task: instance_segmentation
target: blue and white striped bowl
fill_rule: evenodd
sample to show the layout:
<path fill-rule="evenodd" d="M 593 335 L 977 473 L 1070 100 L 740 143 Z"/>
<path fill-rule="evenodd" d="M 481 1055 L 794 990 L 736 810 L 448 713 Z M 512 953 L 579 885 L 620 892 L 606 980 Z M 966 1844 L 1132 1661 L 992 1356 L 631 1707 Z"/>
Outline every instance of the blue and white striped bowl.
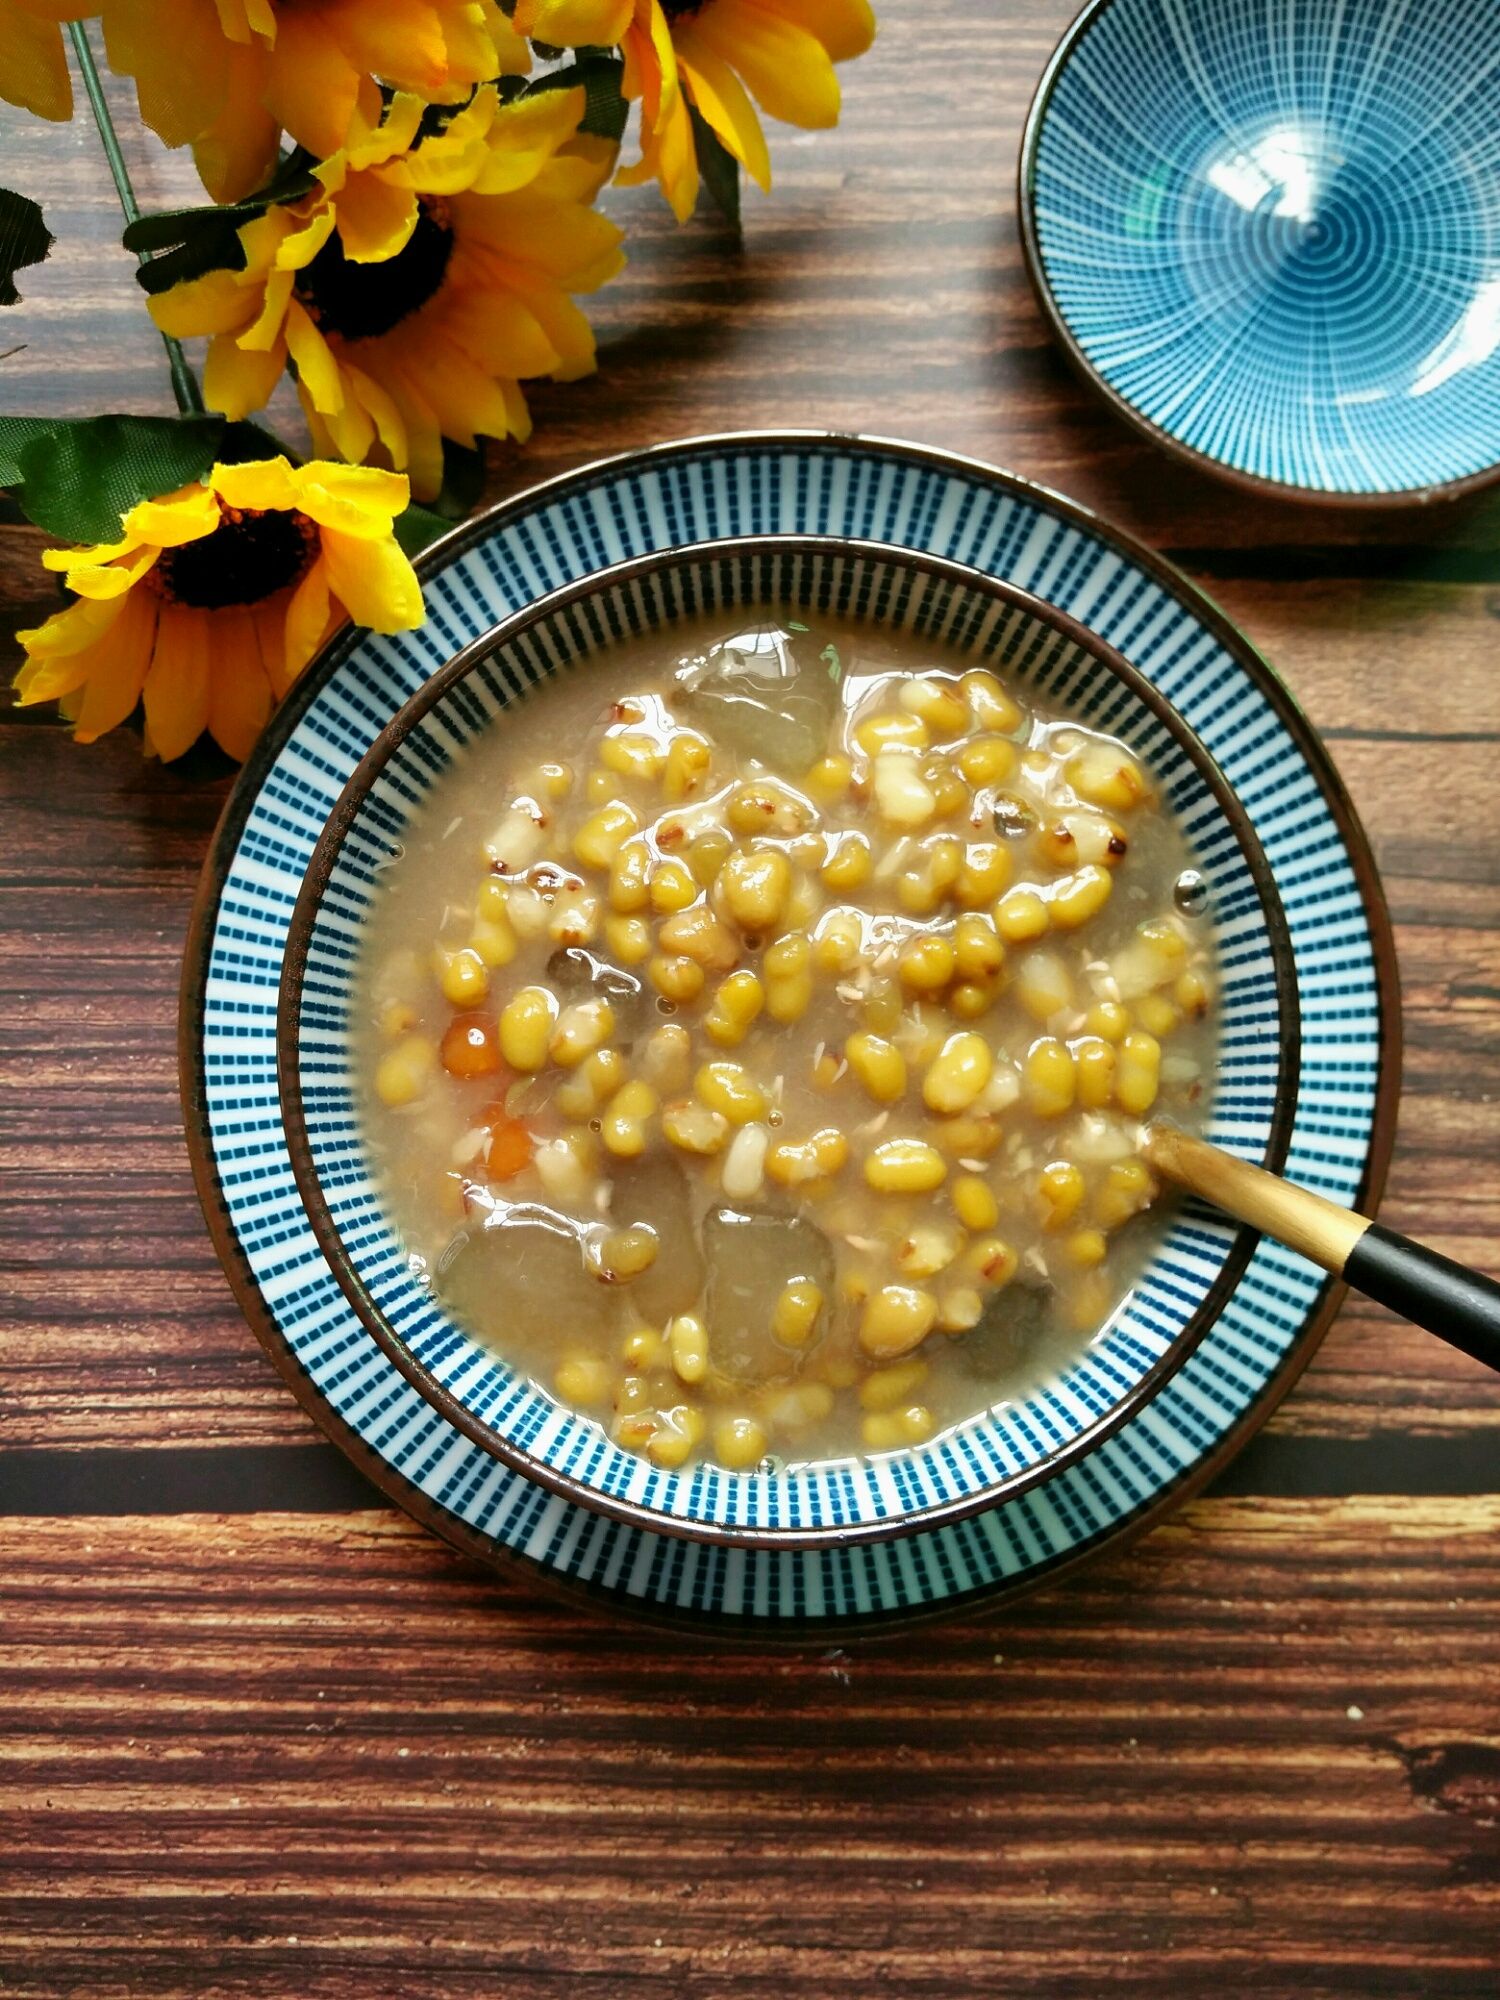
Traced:
<path fill-rule="evenodd" d="M 1021 219 L 1029 266 L 1044 308 L 1071 356 L 1118 409 L 1159 442 L 1211 469 L 1293 497 L 1388 503 L 1456 494 L 1500 476 L 1500 12 L 1487 0 L 1096 0 L 1073 25 L 1046 70 L 1028 121 L 1021 161 Z"/>
<path fill-rule="evenodd" d="M 735 1476 L 711 1466 L 665 1472 L 616 1447 L 597 1424 L 564 1408 L 451 1319 L 417 1279 L 377 1193 L 361 1137 L 354 1066 L 359 939 L 385 870 L 437 782 L 538 685 L 557 673 L 587 672 L 590 655 L 620 638 L 664 631 L 684 617 L 770 603 L 810 616 L 862 622 L 998 666 L 1043 701 L 1124 739 L 1158 783 L 1208 878 L 1220 973 L 1220 1052 L 1210 1135 L 1245 1158 L 1280 1165 L 1287 1147 L 1296 1087 L 1298 1012 L 1290 939 L 1264 856 L 1243 809 L 1206 751 L 1152 685 L 1076 621 L 1007 584 L 952 562 L 865 543 L 787 536 L 713 542 L 636 559 L 545 597 L 461 652 L 400 710 L 351 777 L 318 844 L 291 924 L 281 991 L 281 1084 L 290 1152 L 308 1215 L 351 1305 L 399 1369 L 455 1427 L 530 1479 L 579 1503 L 657 1532 L 801 1548 L 884 1538 L 993 1505 L 1088 1452 L 1154 1394 L 1202 1337 L 1243 1272 L 1256 1239 L 1218 1216 L 1186 1209 L 1106 1329 L 1061 1377 L 909 1453 Z"/>
<path fill-rule="evenodd" d="M 1011 1599 L 1133 1533 L 1202 1484 L 1264 1420 L 1315 1350 L 1337 1298 L 1330 1279 L 1294 1252 L 1262 1239 L 1223 1311 L 1181 1368 L 1099 1448 L 983 1513 L 887 1542 L 808 1550 L 713 1546 L 606 1518 L 527 1478 L 460 1431 L 403 1375 L 350 1306 L 306 1217 L 287 1146 L 277 1081 L 277 1002 L 292 911 L 313 851 L 347 779 L 395 712 L 465 646 L 522 607 L 611 565 L 697 539 L 791 532 L 875 539 L 958 561 L 1035 593 L 1106 637 L 1183 713 L 1224 771 L 1260 838 L 1292 933 L 1303 1040 L 1287 1174 L 1346 1205 L 1376 1205 L 1391 1153 L 1400 1073 L 1400 1006 L 1392 939 L 1369 846 L 1324 749 L 1270 667 L 1211 603 L 1158 555 L 1075 504 L 993 467 L 909 443 L 807 432 L 698 437 L 614 457 L 538 485 L 458 529 L 422 559 L 427 618 L 420 630 L 388 637 L 346 629 L 305 672 L 258 742 L 228 803 L 206 865 L 188 944 L 182 1019 L 184 1126 L 209 1228 L 247 1321 L 305 1410 L 384 1493 L 471 1558 L 602 1607 L 714 1632 L 839 1639 L 934 1613 Z"/>

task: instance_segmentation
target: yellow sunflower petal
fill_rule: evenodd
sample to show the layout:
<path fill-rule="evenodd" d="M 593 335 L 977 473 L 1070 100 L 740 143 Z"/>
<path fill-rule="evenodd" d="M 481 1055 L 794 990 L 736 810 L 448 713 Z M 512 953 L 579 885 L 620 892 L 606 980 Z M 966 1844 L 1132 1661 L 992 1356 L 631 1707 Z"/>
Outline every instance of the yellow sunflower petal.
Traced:
<path fill-rule="evenodd" d="M 207 721 L 213 614 L 195 607 L 166 603 L 161 608 L 153 658 L 145 679 L 143 691 L 146 724 L 154 751 L 165 762 L 183 754 L 202 733 Z"/>
<path fill-rule="evenodd" d="M 229 507 L 259 511 L 289 511 L 298 506 L 297 476 L 286 457 L 278 455 L 268 459 L 231 464 L 215 464 L 208 475 L 212 489 Z"/>
<path fill-rule="evenodd" d="M 133 592 L 123 606 L 106 644 L 97 649 L 74 718 L 74 735 L 80 743 L 90 743 L 124 721 L 134 710 L 140 697 L 156 639 L 160 601 L 152 592 Z"/>
<path fill-rule="evenodd" d="M 532 429 L 532 421 L 528 405 L 519 383 L 507 379 L 500 385 L 505 401 L 510 431 L 520 443 L 524 443 L 529 439 Z"/>
<path fill-rule="evenodd" d="M 271 713 L 273 694 L 263 663 L 255 623 L 245 607 L 226 607 L 214 614 L 213 653 L 208 700 L 207 727 L 215 740 L 231 757 L 243 762 Z"/>
<path fill-rule="evenodd" d="M 139 502 L 123 517 L 122 526 L 126 535 L 161 548 L 175 547 L 212 533 L 220 523 L 220 511 L 209 488 L 195 480 L 172 494 Z"/>
<path fill-rule="evenodd" d="M 735 158 L 740 161 L 763 191 L 771 187 L 771 167 L 765 136 L 753 104 L 733 70 L 702 41 L 691 38 L 691 20 L 679 44 L 679 63 L 692 97 L 702 116 Z"/>
<path fill-rule="evenodd" d="M 713 0 L 713 4 L 694 19 L 694 43 L 706 47 L 741 75 L 756 100 L 769 115 L 804 128 L 829 127 L 838 121 L 841 91 L 827 52 L 815 35 L 788 18 L 760 11 L 754 0 Z"/>
<path fill-rule="evenodd" d="M 390 162 L 411 148 L 417 137 L 425 107 L 423 100 L 413 93 L 397 91 L 377 124 L 369 127 L 357 113 L 343 153 L 313 169 L 315 176 L 327 186 L 341 185 L 350 173 Z"/>
<path fill-rule="evenodd" d="M 280 641 L 281 671 L 279 682 L 275 668 L 274 638 L 264 614 L 258 621 L 264 655 L 270 670 L 272 683 L 278 695 L 283 694 L 321 645 L 336 617 L 330 602 L 327 564 L 321 554 L 299 582 L 286 610 L 284 632 Z"/>
<path fill-rule="evenodd" d="M 70 569 L 67 578 L 68 587 L 81 597 L 96 601 L 107 601 L 124 597 L 140 579 L 155 566 L 160 551 L 155 546 L 138 549 L 132 556 L 119 558 L 113 562 L 96 566 L 84 565 Z"/>
<path fill-rule="evenodd" d="M 307 424 L 314 452 L 320 458 L 332 457 L 336 452 L 337 447 L 325 421 L 313 407 L 305 395 L 301 394 L 299 385 L 300 406 Z"/>
<path fill-rule="evenodd" d="M 528 309 L 540 325 L 556 354 L 556 359 L 549 372 L 554 380 L 574 380 L 594 371 L 597 360 L 593 329 L 585 314 L 565 295 L 553 289 L 539 287 L 522 293 Z"/>
<path fill-rule="evenodd" d="M 381 378 L 400 409 L 406 433 L 407 449 L 404 467 L 410 479 L 413 496 L 419 500 L 434 499 L 441 490 L 444 473 L 442 432 L 428 399 L 399 365 L 394 365 Z"/>
<path fill-rule="evenodd" d="M 299 383 L 318 410 L 326 417 L 336 416 L 343 407 L 344 399 L 336 359 L 315 324 L 300 303 L 293 299 L 287 311 L 285 336 L 291 356 L 296 365 Z"/>
<path fill-rule="evenodd" d="M 363 72 L 382 76 L 410 91 L 437 97 L 455 80 L 449 75 L 447 49 L 438 9 L 419 0 L 331 0 L 323 0 L 328 24 Z"/>
<path fill-rule="evenodd" d="M 479 281 L 455 293 L 442 316 L 442 336 L 490 374 L 522 378 L 549 375 L 563 359 L 535 312 L 504 283 L 503 271 L 496 262 L 486 271 L 484 262 L 471 256 L 466 267 Z"/>
<path fill-rule="evenodd" d="M 374 541 L 324 529 L 322 539 L 331 590 L 355 622 L 382 633 L 411 629 L 422 622 L 424 610 L 420 585 L 409 560 L 392 537 Z"/>
<path fill-rule="evenodd" d="M 333 455 L 355 464 L 361 464 L 374 446 L 376 436 L 372 420 L 362 404 L 346 393 L 338 409 L 323 413 L 333 445 Z"/>
<path fill-rule="evenodd" d="M 227 78 L 224 106 L 193 144 L 194 160 L 201 179 L 215 202 L 235 202 L 264 184 L 276 164 L 280 127 L 262 103 L 269 52 L 260 42 L 251 41 L 242 47 L 232 43 L 226 48 Z"/>
<path fill-rule="evenodd" d="M 373 422 L 366 407 L 349 393 L 336 411 L 323 412 L 315 407 L 304 383 L 298 378 L 296 385 L 300 403 L 312 437 L 314 448 L 321 458 L 341 458 L 360 464 L 375 444 L 376 434 Z"/>
<path fill-rule="evenodd" d="M 869 0 L 752 0 L 760 10 L 805 29 L 817 38 L 835 63 L 850 60 L 866 52 L 872 44 L 876 33 L 875 17 Z"/>
<path fill-rule="evenodd" d="M 267 351 L 246 349 L 228 335 L 216 335 L 209 343 L 202 384 L 204 399 L 209 408 L 237 421 L 264 407 L 273 393 L 288 360 L 285 344 L 279 341 Z"/>
<path fill-rule="evenodd" d="M 126 598 L 102 604 L 80 599 L 35 628 L 17 635 L 27 655 L 14 681 L 18 705 L 26 706 L 66 697 L 81 688 L 109 653 L 115 629 L 132 599 Z"/>
<path fill-rule="evenodd" d="M 482 248 L 505 271 L 519 267 L 533 274 L 542 274 L 569 291 L 591 291 L 611 277 L 623 266 L 622 233 L 609 219 L 591 208 L 557 202 L 527 193 L 488 201 L 455 201 L 455 219 L 461 223 L 462 252 L 455 255 L 455 264 L 474 247 Z"/>
<path fill-rule="evenodd" d="M 61 699 L 83 685 L 87 675 L 87 655 L 68 654 L 53 658 L 26 659 L 12 681 L 16 705 L 23 707 Z"/>
<path fill-rule="evenodd" d="M 94 567 L 111 562 L 140 546 L 140 537 L 127 534 L 121 540 L 82 547 L 49 548 L 42 552 L 41 560 L 45 569 L 66 573 L 77 567 Z"/>
<path fill-rule="evenodd" d="M 71 658 L 88 650 L 110 629 L 120 613 L 120 603 L 77 600 L 46 619 L 41 626 L 20 631 L 15 635 L 28 656 L 26 671 L 36 665 Z M 32 699 L 50 698 L 39 695 Z"/>
<path fill-rule="evenodd" d="M 564 47 L 617 45 L 623 38 L 634 14 L 634 0 L 518 0 L 513 18 L 517 32 L 529 38 Z"/>
<path fill-rule="evenodd" d="M 428 330 L 421 346 L 425 364 L 422 374 L 423 391 L 444 436 L 472 448 L 480 436 L 505 437 L 511 430 L 508 409 L 496 376 L 477 363 L 457 343 L 434 330 Z M 548 372 L 558 358 L 548 344 Z"/>
<path fill-rule="evenodd" d="M 416 225 L 419 211 L 415 191 L 395 178 L 372 171 L 353 174 L 337 198 L 337 218 L 339 235 L 345 255 L 354 262 L 372 262 L 393 258 L 408 242 Z"/>
<path fill-rule="evenodd" d="M 148 299 L 148 310 L 158 330 L 178 339 L 235 332 L 254 321 L 257 293 L 243 282 L 241 274 L 219 269 L 182 282 Z"/>
<path fill-rule="evenodd" d="M 445 67 L 451 84 L 480 84 L 499 73 L 523 74 L 530 64 L 525 44 L 495 8 L 486 12 L 461 0 L 437 0 L 445 49 Z M 505 31 L 497 34 L 497 26 Z"/>
<path fill-rule="evenodd" d="M 620 46 L 624 60 L 623 90 L 626 97 L 641 99 L 643 131 L 649 133 L 666 117 L 681 93 L 672 31 L 658 0 L 639 0 L 633 21 Z"/>
<path fill-rule="evenodd" d="M 474 185 L 477 192 L 489 194 L 509 192 L 533 179 L 540 166 L 575 134 L 587 104 L 582 88 L 544 91 L 500 109 L 492 133 L 493 147 Z"/>
<path fill-rule="evenodd" d="M 294 205 L 274 206 L 240 227 L 238 236 L 246 257 L 246 270 L 240 276 L 240 283 L 248 284 L 260 279 L 275 266 L 282 243 L 302 225 Z"/>
<path fill-rule="evenodd" d="M 266 275 L 261 300 L 261 310 L 253 323 L 237 336 L 241 345 L 249 351 L 268 352 L 285 341 L 287 315 L 291 304 L 296 275 L 290 270 L 274 269 Z"/>
<path fill-rule="evenodd" d="M 640 162 L 617 173 L 616 180 L 623 185 L 634 185 L 656 177 L 679 223 L 693 214 L 701 181 L 688 111 L 679 97 L 666 117 L 648 134 L 643 135 L 643 152 Z"/>
<path fill-rule="evenodd" d="M 572 203 L 591 203 L 608 180 L 618 157 L 618 144 L 594 135 L 579 133 L 570 140 L 567 146 L 546 163 L 533 184 L 533 192 Z"/>
<path fill-rule="evenodd" d="M 229 68 L 226 41 L 210 0 L 111 0 L 104 12 L 105 43 L 110 69 L 134 77 L 141 116 L 169 148 L 189 144 L 213 125 L 226 102 Z"/>
<path fill-rule="evenodd" d="M 312 262 L 333 232 L 338 217 L 334 206 L 320 202 L 310 215 L 305 215 L 301 203 L 285 211 L 294 225 L 282 236 L 276 252 L 276 265 L 279 271 L 289 273 L 302 269 Z"/>
<path fill-rule="evenodd" d="M 340 150 L 358 102 L 361 73 L 329 35 L 320 11 L 311 14 L 283 8 L 277 13 L 277 36 L 270 63 L 265 96 L 268 109 L 293 138 L 321 157 Z"/>
<path fill-rule="evenodd" d="M 373 423 L 381 445 L 395 468 L 404 467 L 407 455 L 407 435 L 405 423 L 398 405 L 386 389 L 371 376 L 346 361 L 343 369 L 346 391 L 358 401 Z"/>
<path fill-rule="evenodd" d="M 37 116 L 54 121 L 66 121 L 72 114 L 71 83 L 60 30 L 54 21 L 39 19 L 28 11 L 0 1 L 0 98 Z"/>
<path fill-rule="evenodd" d="M 494 0 L 477 0 L 484 26 L 490 38 L 500 75 L 526 75 L 531 68 L 531 52 L 524 36 L 519 33 Z"/>
<path fill-rule="evenodd" d="M 390 533 L 392 520 L 410 503 L 409 482 L 405 476 L 385 469 L 342 465 L 332 461 L 316 461 L 297 469 L 293 474 L 297 507 L 320 525 L 356 538 L 376 538 Z"/>

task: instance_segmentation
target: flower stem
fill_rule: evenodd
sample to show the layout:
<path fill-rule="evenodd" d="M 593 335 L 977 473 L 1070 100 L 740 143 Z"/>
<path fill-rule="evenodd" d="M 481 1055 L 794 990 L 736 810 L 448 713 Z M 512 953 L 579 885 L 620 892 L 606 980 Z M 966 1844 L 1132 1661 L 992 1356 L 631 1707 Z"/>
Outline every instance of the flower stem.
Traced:
<path fill-rule="evenodd" d="M 80 70 L 82 82 L 127 225 L 139 219 L 139 209 L 84 22 L 68 23 L 68 33 Z M 166 349 L 176 401 L 181 415 L 203 414 L 204 406 L 199 386 L 178 340 L 164 333 L 160 336 Z M 147 255 L 141 254 L 140 262 L 148 262 Z"/>

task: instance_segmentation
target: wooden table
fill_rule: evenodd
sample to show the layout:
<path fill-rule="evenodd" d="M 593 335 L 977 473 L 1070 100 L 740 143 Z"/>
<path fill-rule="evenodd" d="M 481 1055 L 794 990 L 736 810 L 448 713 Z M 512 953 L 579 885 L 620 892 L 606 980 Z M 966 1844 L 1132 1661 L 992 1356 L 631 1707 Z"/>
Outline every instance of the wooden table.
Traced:
<path fill-rule="evenodd" d="M 0 1790 L 0 1994 L 562 2000 L 564 1996 L 949 1996 L 1495 1995 L 1500 1972 L 1500 1381 L 1377 1310 L 1350 1302 L 1290 1402 L 1216 1487 L 1146 1539 L 992 1620 L 943 1626 L 874 1648 L 788 1656 L 690 1651 L 473 1569 L 384 1503 L 311 1428 L 239 1318 L 209 1247 L 183 1153 L 173 1058 L 178 961 L 194 881 L 230 775 L 209 752 L 159 770 L 127 732 L 87 751 L 33 712 L 3 722 L 3 1369 L 0 1384 L 5 1785 Z M 1329 741 L 1375 842 L 1397 926 L 1406 1012 L 1405 1098 L 1386 1219 L 1493 1269 L 1500 1230 L 1500 690 L 1500 499 L 1390 517 L 1260 504 L 1156 456 L 1069 377 L 1046 338 L 1020 266 L 1012 183 L 1023 110 L 1070 0 L 886 0 L 879 46 L 848 73 L 846 122 L 832 135 L 777 135 L 775 199 L 749 199 L 743 248 L 707 219 L 679 232 L 647 193 L 609 199 L 631 230 L 631 267 L 598 303 L 602 368 L 590 383 L 536 392 L 533 447 L 494 453 L 495 496 L 602 452 L 701 429 L 802 423 L 870 429 L 978 453 L 1089 502 L 1181 563 L 1278 664 Z M 165 409 L 166 381 L 87 126 L 47 130 L 4 113 L 6 178 L 43 197 L 62 246 L 1 325 L 0 403 L 21 410 Z M 0 514 L 0 589 L 15 624 L 53 608 L 35 531 Z M 146 206 L 187 197 L 183 164 L 132 146 Z"/>

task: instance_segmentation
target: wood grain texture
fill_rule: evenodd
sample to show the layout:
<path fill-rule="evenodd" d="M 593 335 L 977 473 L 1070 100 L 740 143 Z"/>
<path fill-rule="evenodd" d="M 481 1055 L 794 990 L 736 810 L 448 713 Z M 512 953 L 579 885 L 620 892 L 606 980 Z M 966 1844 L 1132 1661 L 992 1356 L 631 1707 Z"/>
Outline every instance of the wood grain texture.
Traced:
<path fill-rule="evenodd" d="M 16 1524 L 3 1548 L 11 1677 L 0 1835 L 11 1858 L 0 1894 L 0 1986 L 13 2000 L 156 1993 L 450 1996 L 677 1995 L 776 2000 L 793 1984 L 826 2000 L 992 1992 L 1084 2000 L 1115 1994 L 1490 1995 L 1500 1894 L 1500 1665 L 1487 1635 L 1500 1615 L 1499 1500 L 1199 1503 L 1144 1544 L 994 1624 L 958 1624 L 886 1646 L 786 1660 L 688 1650 L 543 1603 L 467 1567 L 389 1514 Z"/>
<path fill-rule="evenodd" d="M 303 2000 L 816 1995 L 826 1999 L 1238 1994 L 1462 2000 L 1500 1987 L 1499 1380 L 1375 1309 L 1350 1301 L 1302 1383 L 1220 1489 L 1137 1547 L 1032 1599 L 997 1625 L 957 1624 L 871 1650 L 794 1659 L 692 1652 L 472 1570 L 370 1497 L 295 1406 L 235 1312 L 196 1209 L 181 1139 L 174 1065 L 176 978 L 192 888 L 230 773 L 212 752 L 146 768 L 129 733 L 80 751 L 45 716 L 0 715 L 0 1757 L 0 1993 L 8 2000 L 246 1995 Z M 1013 212 L 1014 163 L 1025 105 L 1071 0 L 884 0 L 877 50 L 847 74 L 845 120 L 834 134 L 775 134 L 776 196 L 749 197 L 743 247 L 707 219 L 679 232 L 648 192 L 609 195 L 630 233 L 630 268 L 595 304 L 600 375 L 534 392 L 535 442 L 492 454 L 492 497 L 604 453 L 699 430 L 806 423 L 893 433 L 991 458 L 1088 502 L 1184 565 L 1263 649 L 1327 737 L 1376 847 L 1396 923 L 1406 1010 L 1405 1102 L 1384 1219 L 1492 1271 L 1500 1261 L 1500 691 L 1500 496 L 1388 517 L 1253 502 L 1157 454 L 1110 418 L 1056 358 L 1024 281 Z M 42 128 L 0 108 L 0 178 L 42 197 L 60 247 L 1 325 L 0 409 L 167 409 L 167 381 L 87 127 Z M 37 535 L 0 499 L 0 638 L 56 606 Z M 138 134 L 119 95 L 127 145 L 146 207 L 194 198 L 191 172 Z"/>

